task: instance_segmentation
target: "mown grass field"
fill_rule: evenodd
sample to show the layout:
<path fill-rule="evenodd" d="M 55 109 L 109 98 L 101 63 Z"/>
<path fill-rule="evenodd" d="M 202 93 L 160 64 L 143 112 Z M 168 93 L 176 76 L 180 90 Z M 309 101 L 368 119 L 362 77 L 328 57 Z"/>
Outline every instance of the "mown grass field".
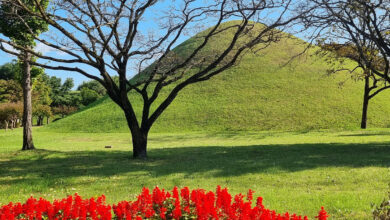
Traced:
<path fill-rule="evenodd" d="M 23 201 L 31 195 L 49 199 L 60 198 L 76 192 L 85 197 L 96 196 L 104 193 L 110 203 L 134 198 L 143 186 L 151 187 L 158 186 L 169 189 L 176 185 L 213 190 L 219 185 L 229 188 L 232 193 L 244 193 L 250 188 L 256 191 L 256 196 L 263 196 L 267 207 L 283 212 L 287 211 L 314 216 L 321 206 L 325 206 L 333 219 L 371 219 L 371 202 L 379 203 L 386 195 L 390 181 L 390 129 L 370 129 L 366 131 L 323 131 L 303 133 L 299 132 L 236 132 L 203 134 L 199 133 L 151 134 L 149 145 L 149 159 L 145 161 L 131 159 L 129 133 L 63 133 L 47 132 L 39 128 L 34 130 L 35 143 L 39 150 L 26 152 L 20 151 L 22 137 L 20 129 L 9 132 L 0 131 L 0 205 L 12 201 Z M 113 145 L 112 149 L 105 149 L 104 145 Z"/>

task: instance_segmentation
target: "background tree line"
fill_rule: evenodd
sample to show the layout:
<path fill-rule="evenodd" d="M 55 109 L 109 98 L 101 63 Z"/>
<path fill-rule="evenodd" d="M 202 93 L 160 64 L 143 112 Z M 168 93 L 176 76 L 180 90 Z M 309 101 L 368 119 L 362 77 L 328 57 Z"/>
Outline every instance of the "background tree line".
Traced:
<path fill-rule="evenodd" d="M 97 100 L 105 95 L 105 90 L 102 85 L 95 81 L 87 81 L 78 86 L 76 91 L 71 89 L 75 86 L 72 78 L 67 78 L 63 83 L 60 77 L 50 76 L 45 73 L 43 68 L 33 67 L 31 71 L 32 79 L 32 94 L 33 116 L 37 126 L 49 123 L 51 118 L 55 120 L 63 117 Z M 21 62 L 14 61 L 0 66 L 0 124 L 1 128 L 15 128 L 20 126 L 23 113 L 22 70 Z"/>

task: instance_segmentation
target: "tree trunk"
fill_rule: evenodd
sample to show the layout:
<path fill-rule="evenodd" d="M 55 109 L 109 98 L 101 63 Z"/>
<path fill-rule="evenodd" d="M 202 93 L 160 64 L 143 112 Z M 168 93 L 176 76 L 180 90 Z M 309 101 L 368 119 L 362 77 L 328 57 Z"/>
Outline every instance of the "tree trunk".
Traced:
<path fill-rule="evenodd" d="M 49 117 L 47 117 L 47 126 L 49 123 Z"/>
<path fill-rule="evenodd" d="M 23 143 L 22 150 L 30 150 L 35 149 L 33 142 L 32 133 L 32 102 L 31 97 L 32 99 L 31 88 L 31 69 L 29 61 L 30 61 L 31 57 L 30 53 L 25 52 L 24 56 L 23 71 L 23 103 L 24 101 L 23 120 L 24 125 L 23 128 Z"/>
<path fill-rule="evenodd" d="M 149 133 L 140 131 L 138 132 L 132 132 L 133 153 L 133 158 L 138 159 L 146 159 L 147 157 L 147 142 L 148 134 Z"/>
<path fill-rule="evenodd" d="M 361 122 L 361 129 L 366 129 L 367 125 L 367 115 L 368 111 L 369 97 L 370 88 L 369 87 L 369 77 L 367 76 L 366 75 L 365 80 L 364 94 L 363 101 L 362 117 Z"/>
<path fill-rule="evenodd" d="M 8 127 L 8 122 L 9 121 L 5 120 L 5 131 L 7 131 Z"/>
<path fill-rule="evenodd" d="M 125 116 L 130 130 L 132 135 L 133 153 L 133 158 L 136 159 L 146 159 L 147 157 L 147 143 L 148 133 L 149 129 L 141 129 L 138 125 L 135 115 L 132 115 L 128 112 L 131 112 L 125 110 Z"/>

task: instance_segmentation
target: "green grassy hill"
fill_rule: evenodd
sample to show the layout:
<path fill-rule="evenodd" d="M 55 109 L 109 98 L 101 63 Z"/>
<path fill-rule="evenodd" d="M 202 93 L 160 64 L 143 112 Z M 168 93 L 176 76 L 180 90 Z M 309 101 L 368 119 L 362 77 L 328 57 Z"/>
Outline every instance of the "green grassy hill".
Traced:
<path fill-rule="evenodd" d="M 239 65 L 207 81 L 192 85 L 184 89 L 167 111 L 161 116 L 152 129 L 153 132 L 224 131 L 303 130 L 341 128 L 345 129 L 358 128 L 360 123 L 363 88 L 362 82 L 352 80 L 350 75 L 345 73 L 329 76 L 325 73 L 329 65 L 324 59 L 311 53 L 300 57 L 287 66 L 283 65 L 294 55 L 302 51 L 305 46 L 301 40 L 294 38 L 288 38 L 274 44 L 257 54 L 249 53 L 244 56 Z M 103 99 L 68 117 L 51 124 L 44 129 L 66 132 L 129 132 L 122 111 L 108 97 Z M 373 99 L 369 107 L 368 127 L 390 127 L 390 93 L 386 90 Z M 176 51 L 184 51 L 196 44 L 196 39 L 192 38 L 177 47 Z M 214 37 L 211 45 L 216 48 L 227 41 L 228 35 Z M 139 111 L 142 105 L 141 99 L 134 94 L 130 94 L 135 106 Z"/>

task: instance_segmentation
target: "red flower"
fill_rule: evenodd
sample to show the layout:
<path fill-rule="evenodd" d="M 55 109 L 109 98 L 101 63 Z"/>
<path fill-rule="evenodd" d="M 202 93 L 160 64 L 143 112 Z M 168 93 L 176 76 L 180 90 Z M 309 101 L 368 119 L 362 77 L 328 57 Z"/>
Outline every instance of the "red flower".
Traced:
<path fill-rule="evenodd" d="M 14 204 L 12 202 L 7 205 L 0 207 L 0 220 L 27 219 L 42 220 L 40 219 L 59 220 L 75 219 L 84 220 L 88 219 L 97 220 L 108 220 L 112 219 L 112 210 L 115 215 L 115 219 L 122 220 L 124 219 L 129 220 L 133 219 L 137 220 L 146 219 L 181 219 L 184 215 L 201 220 L 218 219 L 241 220 L 308 220 L 306 216 L 302 217 L 295 214 L 286 213 L 282 215 L 275 212 L 276 211 L 264 208 L 261 197 L 256 198 L 256 205 L 252 209 L 253 191 L 249 190 L 245 200 L 245 195 L 239 194 L 234 196 L 234 200 L 232 204 L 232 197 L 226 188 L 222 189 L 218 186 L 215 194 L 210 191 L 208 192 L 202 189 L 197 189 L 190 191 L 187 186 L 180 190 L 176 187 L 172 190 L 172 194 L 156 187 L 151 195 L 149 188 L 144 188 L 136 201 L 122 201 L 115 205 L 111 206 L 105 204 L 105 196 L 103 195 L 97 198 L 83 199 L 77 194 L 68 197 L 61 200 L 56 200 L 52 203 L 42 198 L 38 200 L 32 197 L 23 204 L 18 203 Z M 326 220 L 328 215 L 322 206 L 317 217 L 320 220 Z"/>
<path fill-rule="evenodd" d="M 329 217 L 327 214 L 327 213 L 324 208 L 325 207 L 321 207 L 321 211 L 320 209 L 318 216 L 315 217 L 318 218 L 320 220 L 327 220 L 327 217 Z"/>

